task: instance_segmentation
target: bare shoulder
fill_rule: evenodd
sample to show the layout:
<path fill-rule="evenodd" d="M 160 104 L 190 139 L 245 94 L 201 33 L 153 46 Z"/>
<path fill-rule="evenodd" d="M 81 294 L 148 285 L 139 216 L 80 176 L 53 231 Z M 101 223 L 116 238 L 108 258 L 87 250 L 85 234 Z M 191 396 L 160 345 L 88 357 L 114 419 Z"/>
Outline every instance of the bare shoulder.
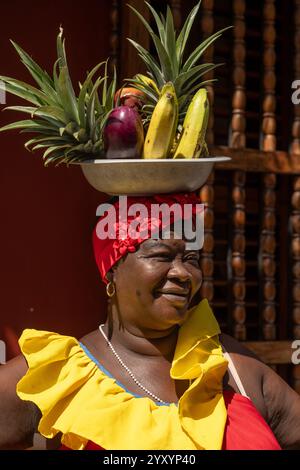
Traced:
<path fill-rule="evenodd" d="M 92 354 L 97 351 L 97 350 L 99 346 L 99 331 L 97 330 L 95 330 L 85 335 L 79 340 L 81 344 L 83 344 Z"/>
<path fill-rule="evenodd" d="M 226 334 L 222 333 L 220 336 L 220 341 L 226 351 L 229 353 L 232 360 L 233 361 L 238 373 L 241 374 L 241 379 L 247 382 L 250 378 L 252 384 L 255 383 L 259 384 L 261 393 L 262 391 L 262 378 L 265 371 L 266 366 L 260 358 L 251 351 L 241 342 L 230 336 Z"/>
<path fill-rule="evenodd" d="M 31 445 L 33 436 L 40 418 L 40 413 L 38 409 L 33 403 L 21 400 L 16 393 L 16 387 L 18 382 L 26 373 L 28 367 L 24 357 L 20 355 L 4 365 L 0 366 L 0 449 L 17 448 L 25 448 Z"/>
<path fill-rule="evenodd" d="M 21 377 L 25 375 L 28 369 L 28 367 L 25 359 L 23 355 L 19 355 L 0 367 L 0 376 L 1 378 L 5 376 L 7 380 L 12 380 L 16 379 L 18 381 Z"/>
<path fill-rule="evenodd" d="M 265 370 L 265 365 L 260 359 L 243 344 L 227 334 L 222 333 L 220 336 L 220 341 L 227 353 L 228 352 L 236 370 L 238 375 L 247 394 L 257 409 L 264 418 L 264 419 L 268 420 L 268 413 L 263 393 L 263 378 Z"/>
<path fill-rule="evenodd" d="M 283 379 L 270 368 L 266 367 L 264 372 L 263 381 L 263 390 L 264 398 L 269 414 L 269 423 L 283 449 L 295 449 L 300 450 L 300 395 L 293 390 Z"/>
<path fill-rule="evenodd" d="M 223 333 L 221 333 L 220 338 L 220 340 L 222 344 L 225 348 L 228 353 L 233 354 L 237 354 L 257 360 L 259 363 L 263 364 L 261 360 L 241 342 L 240 342 L 231 336 L 227 334 Z"/>
<path fill-rule="evenodd" d="M 88 333 L 82 337 L 81 337 L 79 341 L 84 344 L 89 343 L 89 344 L 95 342 L 96 339 L 99 334 L 99 333 L 98 329 Z"/>
<path fill-rule="evenodd" d="M 222 334 L 219 339 L 231 357 L 247 393 L 270 426 L 281 446 L 285 449 L 300 449 L 300 397 L 276 372 L 263 362 L 253 353 L 247 349 L 244 345 L 228 335 Z"/>
<path fill-rule="evenodd" d="M 83 344 L 94 357 L 101 362 L 106 355 L 101 340 L 98 330 L 94 330 L 84 336 L 79 340 L 81 344 Z"/>

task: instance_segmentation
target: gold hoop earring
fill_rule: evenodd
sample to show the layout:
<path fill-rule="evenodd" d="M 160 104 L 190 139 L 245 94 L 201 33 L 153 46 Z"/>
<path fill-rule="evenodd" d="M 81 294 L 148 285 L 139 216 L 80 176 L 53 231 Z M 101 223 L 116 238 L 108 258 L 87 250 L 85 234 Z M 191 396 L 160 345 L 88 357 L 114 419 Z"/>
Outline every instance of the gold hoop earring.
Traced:
<path fill-rule="evenodd" d="M 107 284 L 106 288 L 106 292 L 108 297 L 112 298 L 115 294 L 116 290 L 115 289 L 115 284 L 111 281 Z"/>

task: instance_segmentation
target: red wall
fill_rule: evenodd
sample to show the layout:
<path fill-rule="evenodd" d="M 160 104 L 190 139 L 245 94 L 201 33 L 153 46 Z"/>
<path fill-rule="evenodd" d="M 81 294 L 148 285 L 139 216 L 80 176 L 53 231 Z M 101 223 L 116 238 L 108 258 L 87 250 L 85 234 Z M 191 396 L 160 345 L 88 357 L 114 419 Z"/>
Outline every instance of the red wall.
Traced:
<path fill-rule="evenodd" d="M 97 327 L 105 312 L 105 294 L 93 259 L 91 233 L 96 220 L 96 206 L 108 197 L 89 187 L 79 168 L 54 167 L 44 168 L 40 153 L 31 154 L 24 149 L 24 138 L 30 136 L 11 131 L 0 135 L 0 215 L 0 340 L 6 340 L 9 358 L 18 352 L 17 339 L 23 329 L 27 327 L 56 331 L 78 337 Z M 51 2 L 10 0 L 1 3 L 0 54 L 0 74 L 31 82 L 31 78 L 20 61 L 8 39 L 13 39 L 50 73 L 56 57 L 56 38 L 60 23 L 64 29 L 69 66 L 74 85 L 86 77 L 86 71 L 109 56 L 110 17 L 109 12 L 110 2 L 103 0 L 88 0 L 84 2 L 69 0 L 51 0 Z M 13 121 L 18 115 L 8 111 L 0 113 L 0 127 Z M 22 104 L 20 99 L 7 94 L 7 105 Z"/>

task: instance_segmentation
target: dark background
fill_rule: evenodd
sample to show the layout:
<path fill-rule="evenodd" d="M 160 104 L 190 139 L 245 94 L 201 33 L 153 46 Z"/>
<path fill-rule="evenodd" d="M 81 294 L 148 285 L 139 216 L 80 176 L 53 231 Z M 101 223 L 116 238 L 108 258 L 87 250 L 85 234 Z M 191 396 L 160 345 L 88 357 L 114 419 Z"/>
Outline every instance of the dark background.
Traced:
<path fill-rule="evenodd" d="M 0 215 L 0 339 L 6 341 L 8 358 L 18 353 L 17 340 L 24 327 L 56 331 L 78 337 L 95 328 L 104 316 L 105 304 L 102 285 L 93 258 L 91 236 L 96 219 L 96 207 L 106 198 L 87 184 L 79 168 L 54 167 L 44 168 L 40 154 L 31 154 L 24 148 L 25 136 L 12 131 L 0 135 Z M 43 67 L 50 73 L 56 57 L 56 37 L 61 24 L 64 29 L 69 66 L 75 87 L 89 69 L 109 56 L 110 2 L 95 0 L 84 2 L 71 0 L 44 2 L 33 0 L 26 2 L 12 0 L 1 3 L 0 54 L 0 74 L 17 78 L 32 83 L 31 78 L 8 39 L 13 39 Z M 14 121 L 19 115 L 8 111 L 0 113 L 0 126 Z M 20 99 L 7 93 L 7 106 L 20 104 Z"/>

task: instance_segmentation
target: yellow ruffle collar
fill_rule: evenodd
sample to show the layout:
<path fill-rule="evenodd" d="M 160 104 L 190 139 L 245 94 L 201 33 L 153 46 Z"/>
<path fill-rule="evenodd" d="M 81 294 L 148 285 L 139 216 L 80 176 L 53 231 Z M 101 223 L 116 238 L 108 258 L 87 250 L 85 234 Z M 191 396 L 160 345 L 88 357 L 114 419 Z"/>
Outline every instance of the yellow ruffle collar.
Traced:
<path fill-rule="evenodd" d="M 39 425 L 39 432 L 48 438 L 52 438 L 59 432 L 63 433 L 62 443 L 72 449 L 83 449 L 89 440 L 108 450 L 122 449 L 171 450 L 221 449 L 227 414 L 222 393 L 222 380 L 227 368 L 227 361 L 224 359 L 218 337 L 220 333 L 219 326 L 205 298 L 195 307 L 191 309 L 187 321 L 181 326 L 170 373 L 172 378 L 179 380 L 193 379 L 192 384 L 181 397 L 178 404 L 159 405 L 146 397 L 136 397 L 117 384 L 115 380 L 104 373 L 87 354 L 75 338 L 50 332 L 26 329 L 18 342 L 29 366 L 28 372 L 17 385 L 17 394 L 22 399 L 34 402 L 43 413 Z"/>

